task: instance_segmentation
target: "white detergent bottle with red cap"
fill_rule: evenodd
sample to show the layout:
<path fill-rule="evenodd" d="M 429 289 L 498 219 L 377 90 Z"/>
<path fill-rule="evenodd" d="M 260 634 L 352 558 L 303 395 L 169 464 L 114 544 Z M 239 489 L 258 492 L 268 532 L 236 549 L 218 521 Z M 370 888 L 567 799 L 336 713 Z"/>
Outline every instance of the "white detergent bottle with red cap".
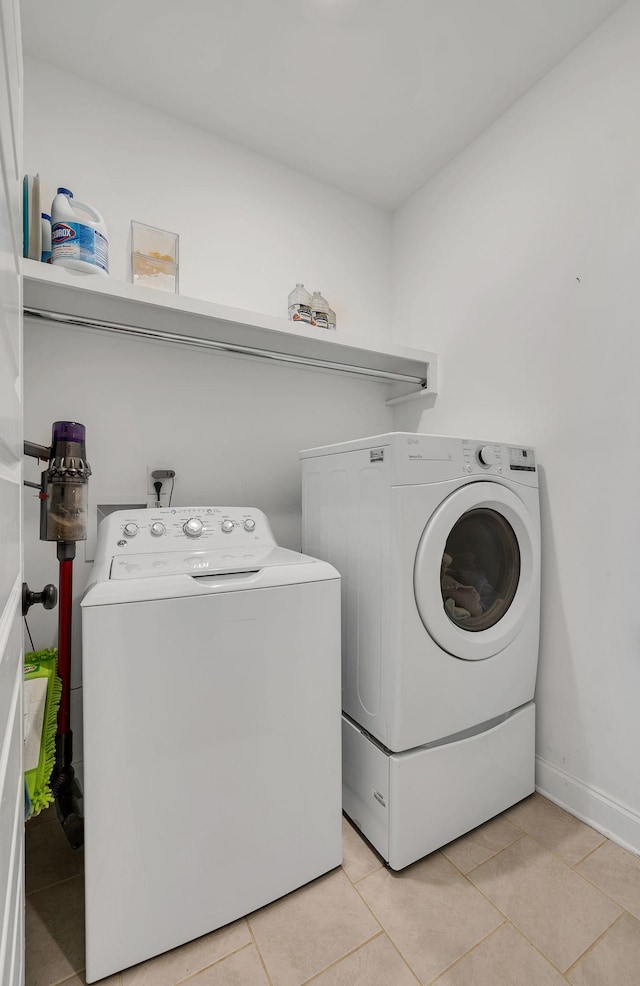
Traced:
<path fill-rule="evenodd" d="M 76 201 L 72 192 L 60 186 L 53 200 L 51 211 L 52 264 L 83 272 L 108 276 L 108 240 L 106 226 L 102 217 L 92 206 Z"/>

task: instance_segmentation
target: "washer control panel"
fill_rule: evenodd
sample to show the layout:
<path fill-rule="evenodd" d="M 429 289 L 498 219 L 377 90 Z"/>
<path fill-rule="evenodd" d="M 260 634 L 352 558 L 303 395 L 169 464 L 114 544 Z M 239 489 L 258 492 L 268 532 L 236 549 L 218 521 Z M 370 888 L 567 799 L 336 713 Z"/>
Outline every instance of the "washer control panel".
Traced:
<path fill-rule="evenodd" d="M 178 507 L 115 511 L 109 515 L 100 523 L 99 542 L 110 555 L 132 553 L 164 553 L 183 550 L 189 544 L 208 549 L 276 544 L 266 516 L 257 508 L 230 507 Z"/>

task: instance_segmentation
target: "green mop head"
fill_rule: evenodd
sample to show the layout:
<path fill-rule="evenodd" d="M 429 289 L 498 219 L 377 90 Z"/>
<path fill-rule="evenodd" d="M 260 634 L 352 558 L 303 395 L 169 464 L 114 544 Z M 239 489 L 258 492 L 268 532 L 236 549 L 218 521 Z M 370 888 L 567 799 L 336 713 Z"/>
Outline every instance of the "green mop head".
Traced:
<path fill-rule="evenodd" d="M 25 654 L 24 679 L 24 760 L 25 782 L 30 804 L 30 817 L 35 816 L 54 800 L 49 783 L 55 760 L 55 739 L 57 728 L 57 715 L 61 696 L 62 684 L 57 675 L 57 649 L 47 649 Z"/>

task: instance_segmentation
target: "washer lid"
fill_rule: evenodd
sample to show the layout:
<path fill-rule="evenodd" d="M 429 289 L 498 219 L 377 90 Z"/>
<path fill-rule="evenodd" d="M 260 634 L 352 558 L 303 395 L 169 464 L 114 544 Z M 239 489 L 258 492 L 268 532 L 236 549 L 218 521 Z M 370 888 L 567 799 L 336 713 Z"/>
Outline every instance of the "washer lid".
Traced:
<path fill-rule="evenodd" d="M 285 548 L 264 545 L 237 549 L 185 550 L 185 552 L 150 553 L 114 556 L 111 563 L 109 580 L 123 580 L 153 578 L 181 574 L 199 577 L 244 572 L 255 572 L 268 567 L 298 565 L 307 563 L 312 559 Z"/>
<path fill-rule="evenodd" d="M 539 577 L 539 539 L 537 525 L 522 500 L 510 489 L 498 483 L 480 481 L 467 484 L 445 499 L 429 520 L 419 542 L 414 568 L 414 589 L 417 608 L 425 628 L 440 647 L 454 657 L 466 660 L 482 660 L 500 652 L 517 637 L 528 617 L 531 593 Z"/>

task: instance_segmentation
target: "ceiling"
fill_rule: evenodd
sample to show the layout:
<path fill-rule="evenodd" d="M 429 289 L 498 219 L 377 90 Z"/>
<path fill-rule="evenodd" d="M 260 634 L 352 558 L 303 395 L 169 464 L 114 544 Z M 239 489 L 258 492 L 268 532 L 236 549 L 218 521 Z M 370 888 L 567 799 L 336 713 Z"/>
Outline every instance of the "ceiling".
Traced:
<path fill-rule="evenodd" d="M 487 127 L 617 8 L 624 0 L 181 0 L 111 0 L 103 4 L 74 0 L 22 0 L 22 27 L 24 52 L 269 157 L 385 208 L 393 209 Z"/>

